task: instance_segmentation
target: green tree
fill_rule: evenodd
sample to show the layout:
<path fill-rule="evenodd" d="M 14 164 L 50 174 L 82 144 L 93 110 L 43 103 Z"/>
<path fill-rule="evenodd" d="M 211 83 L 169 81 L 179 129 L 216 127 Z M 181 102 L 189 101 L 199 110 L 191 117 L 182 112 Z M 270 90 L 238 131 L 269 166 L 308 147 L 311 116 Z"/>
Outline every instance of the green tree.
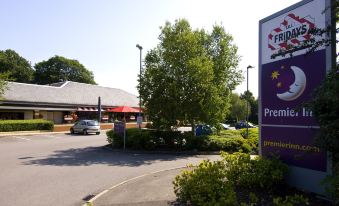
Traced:
<path fill-rule="evenodd" d="M 230 113 L 228 118 L 237 121 L 246 119 L 247 107 L 247 101 L 244 99 L 240 98 L 238 94 L 234 93 L 233 93 L 231 97 L 231 108 Z M 249 115 L 251 111 L 249 109 Z"/>
<path fill-rule="evenodd" d="M 249 117 L 249 121 L 254 123 L 257 124 L 258 122 L 258 99 L 256 99 L 253 95 L 253 93 L 249 91 L 245 91 L 244 93 L 240 95 L 240 98 L 245 100 L 249 102 L 249 112 L 250 110 Z"/>
<path fill-rule="evenodd" d="M 7 88 L 7 82 L 4 80 L 8 77 L 4 76 L 6 75 L 2 73 L 2 75 L 0 72 L 0 101 L 3 97 L 3 95 L 5 91 Z"/>
<path fill-rule="evenodd" d="M 316 139 L 316 144 L 331 154 L 332 162 L 332 175 L 328 176 L 325 182 L 328 183 L 328 189 L 333 194 L 335 205 L 339 204 L 339 114 L 339 67 L 338 62 L 333 62 L 333 66 L 327 75 L 322 84 L 318 87 L 314 93 L 312 100 L 308 103 L 308 107 L 313 111 L 314 115 L 318 122 L 320 127 L 320 132 Z M 338 41 L 335 36 L 338 32 L 337 24 L 339 23 L 339 1 L 332 1 L 332 4 L 330 8 L 332 13 L 332 24 L 324 30 L 318 30 L 315 34 L 320 36 L 324 33 L 331 33 L 332 38 L 324 38 L 317 42 L 310 43 L 313 48 L 312 52 L 317 48 L 324 45 L 328 46 L 332 45 L 334 52 Z M 335 55 L 334 60 L 338 58 L 336 53 Z"/>
<path fill-rule="evenodd" d="M 6 80 L 25 83 L 30 83 L 33 79 L 34 71 L 28 61 L 13 50 L 8 49 L 3 51 L 1 49 L 0 54 L 0 73 L 5 74 L 6 74 L 4 78 Z"/>
<path fill-rule="evenodd" d="M 60 56 L 55 56 L 45 61 L 40 62 L 35 65 L 35 71 L 36 69 L 35 75 L 34 82 L 38 84 L 48 84 L 65 81 L 72 81 L 91 84 L 96 84 L 93 73 L 84 67 L 79 61 L 70 59 Z"/>
<path fill-rule="evenodd" d="M 168 22 L 161 29 L 161 33 L 159 37 L 160 42 L 157 47 L 149 51 L 145 58 L 145 68 L 142 74 L 141 82 L 139 82 L 138 88 L 147 113 L 152 120 L 155 127 L 162 127 L 167 128 L 178 125 L 178 123 L 190 123 L 193 128 L 195 124 L 201 122 L 212 124 L 212 125 L 224 120 L 229 109 L 229 101 L 231 92 L 242 79 L 241 73 L 236 68 L 240 59 L 237 54 L 237 48 L 232 42 L 232 36 L 226 33 L 223 27 L 219 26 L 214 26 L 213 31 L 209 33 L 203 30 L 192 30 L 187 20 L 181 19 L 172 24 Z"/>

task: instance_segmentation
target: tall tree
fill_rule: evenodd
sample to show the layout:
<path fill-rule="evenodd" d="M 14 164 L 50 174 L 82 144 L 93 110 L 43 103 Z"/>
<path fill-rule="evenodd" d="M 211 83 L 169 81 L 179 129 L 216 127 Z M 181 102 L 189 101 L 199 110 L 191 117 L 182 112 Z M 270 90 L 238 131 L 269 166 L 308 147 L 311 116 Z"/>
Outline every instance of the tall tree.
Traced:
<path fill-rule="evenodd" d="M 252 92 L 248 91 L 245 91 L 244 93 L 240 95 L 240 98 L 246 100 L 249 104 L 249 121 L 254 123 L 257 124 L 258 122 L 258 99 L 255 99 Z"/>
<path fill-rule="evenodd" d="M 161 29 L 161 33 L 159 37 L 160 42 L 157 47 L 149 51 L 145 58 L 145 68 L 138 86 L 146 110 L 156 127 L 162 127 L 169 128 L 172 126 L 176 126 L 178 122 L 185 122 L 190 123 L 193 128 L 196 123 L 201 122 L 212 124 L 222 121 L 225 117 L 229 109 L 229 97 L 231 92 L 242 79 L 241 74 L 236 68 L 240 59 L 237 54 L 237 48 L 232 42 L 232 36 L 226 33 L 223 27 L 219 26 L 214 26 L 213 31 L 209 33 L 203 30 L 192 30 L 187 20 L 180 19 L 173 24 L 168 22 Z"/>
<path fill-rule="evenodd" d="M 70 59 L 60 56 L 55 56 L 45 61 L 40 62 L 35 65 L 35 73 L 34 82 L 38 84 L 49 84 L 64 81 L 72 81 L 91 84 L 96 84 L 93 73 L 84 67 L 79 61 Z"/>
<path fill-rule="evenodd" d="M 5 91 L 7 88 L 7 82 L 5 81 L 6 77 L 5 74 L 1 73 L 0 74 L 0 101 L 3 97 L 3 95 Z"/>
<path fill-rule="evenodd" d="M 233 93 L 231 97 L 231 108 L 229 116 L 229 119 L 235 120 L 237 121 L 246 119 L 247 111 L 247 101 L 244 99 L 240 98 L 238 94 L 234 93 Z M 249 110 L 248 114 L 250 114 L 252 112 Z"/>
<path fill-rule="evenodd" d="M 34 71 L 30 64 L 26 59 L 22 57 L 17 53 L 13 50 L 8 49 L 3 51 L 1 49 L 0 54 L 0 73 L 5 74 L 6 74 L 5 80 L 6 80 L 25 83 L 30 83 L 33 79 Z"/>

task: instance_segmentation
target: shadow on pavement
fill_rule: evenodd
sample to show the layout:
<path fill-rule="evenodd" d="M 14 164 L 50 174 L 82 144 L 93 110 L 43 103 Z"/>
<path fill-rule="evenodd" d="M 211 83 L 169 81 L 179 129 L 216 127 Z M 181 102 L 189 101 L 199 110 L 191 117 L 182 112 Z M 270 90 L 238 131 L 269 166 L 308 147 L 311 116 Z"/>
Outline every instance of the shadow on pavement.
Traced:
<path fill-rule="evenodd" d="M 22 164 L 29 165 L 43 165 L 66 166 L 87 166 L 97 164 L 106 164 L 112 166 L 121 166 L 136 167 L 142 165 L 148 165 L 153 163 L 156 161 L 170 161 L 178 159 L 184 159 L 195 155 L 190 155 L 162 154 L 141 154 L 128 152 L 118 151 L 112 151 L 108 150 L 101 146 L 99 147 L 92 147 L 73 149 L 55 151 L 54 154 L 50 155 L 46 157 L 27 161 Z"/>
<path fill-rule="evenodd" d="M 172 202 L 164 200 L 162 201 L 151 201 L 145 202 L 129 203 L 120 203 L 105 205 L 106 206 L 183 206 L 185 205 L 177 202 Z M 97 205 L 100 206 L 102 205 Z"/>

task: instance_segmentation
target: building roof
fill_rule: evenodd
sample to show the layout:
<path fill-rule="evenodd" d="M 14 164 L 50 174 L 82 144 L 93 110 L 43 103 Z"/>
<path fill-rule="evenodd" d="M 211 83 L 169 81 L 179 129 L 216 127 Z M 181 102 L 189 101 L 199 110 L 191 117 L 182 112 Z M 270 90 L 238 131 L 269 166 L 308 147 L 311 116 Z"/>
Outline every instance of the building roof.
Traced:
<path fill-rule="evenodd" d="M 99 95 L 101 98 L 101 104 L 104 106 L 121 106 L 138 107 L 138 98 L 134 95 L 120 89 L 104 87 L 96 85 L 75 82 L 69 81 L 61 83 L 57 83 L 49 85 L 41 85 L 29 84 L 13 82 L 8 82 L 8 88 L 5 92 L 3 102 L 23 102 L 35 104 L 61 104 L 85 106 L 90 105 L 97 105 Z"/>

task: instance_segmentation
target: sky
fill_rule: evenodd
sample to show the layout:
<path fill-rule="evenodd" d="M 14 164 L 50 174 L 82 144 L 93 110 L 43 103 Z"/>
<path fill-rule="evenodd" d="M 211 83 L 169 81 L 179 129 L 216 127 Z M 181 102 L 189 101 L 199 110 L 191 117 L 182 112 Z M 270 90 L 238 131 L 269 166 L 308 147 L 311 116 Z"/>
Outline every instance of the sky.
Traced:
<path fill-rule="evenodd" d="M 234 37 L 234 44 L 238 46 L 238 54 L 242 57 L 238 67 L 242 70 L 245 78 L 247 65 L 251 65 L 255 67 L 249 70 L 249 89 L 257 98 L 258 94 L 258 32 L 260 20 L 291 5 L 300 1 L 298 0 L 239 0 L 235 1 L 227 0 L 95 0 L 24 0 L 0 0 L 0 50 L 13 49 L 33 64 L 57 55 L 63 56 L 70 59 L 76 59 L 92 72 L 98 85 L 122 89 L 133 94 L 138 95 L 136 87 L 139 70 L 139 51 L 135 44 L 140 44 L 143 48 L 143 58 L 146 52 L 156 47 L 159 42 L 160 27 L 164 25 L 166 21 L 173 22 L 177 19 L 186 18 L 193 29 L 202 28 L 210 32 L 215 24 L 223 25 L 226 31 Z M 246 90 L 246 78 L 243 83 L 237 87 L 235 92 L 242 93 Z"/>

